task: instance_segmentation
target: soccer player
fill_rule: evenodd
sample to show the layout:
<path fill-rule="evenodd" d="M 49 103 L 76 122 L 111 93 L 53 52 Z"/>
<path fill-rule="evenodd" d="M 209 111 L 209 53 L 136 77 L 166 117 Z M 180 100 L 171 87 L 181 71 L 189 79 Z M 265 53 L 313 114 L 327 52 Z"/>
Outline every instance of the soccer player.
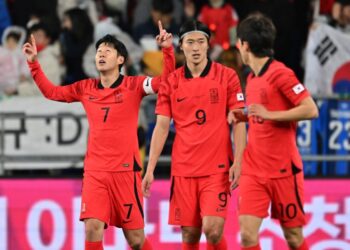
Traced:
<path fill-rule="evenodd" d="M 308 246 L 302 235 L 302 226 L 306 223 L 303 208 L 303 180 L 302 161 L 296 146 L 296 132 L 297 120 L 312 119 L 318 117 L 318 110 L 312 98 L 303 85 L 299 81 L 291 69 L 287 68 L 284 64 L 273 59 L 273 45 L 276 33 L 275 27 L 270 19 L 260 14 L 253 14 L 241 22 L 238 27 L 238 41 L 237 45 L 244 63 L 250 67 L 252 71 L 247 80 L 246 95 L 247 116 L 240 110 L 230 112 L 229 121 L 241 121 L 247 119 L 249 124 L 248 135 L 248 142 L 243 156 L 239 195 L 239 218 L 241 238 L 241 249 L 250 250 L 256 250 L 261 249 L 258 240 L 259 229 L 263 220 L 268 214 L 268 209 L 271 203 L 271 217 L 279 220 L 290 249 L 307 250 Z"/>
<path fill-rule="evenodd" d="M 143 192 L 146 197 L 150 195 L 150 187 L 154 177 L 153 173 L 169 131 L 170 119 L 174 120 L 176 133 L 172 150 L 171 185 L 169 223 L 173 225 L 180 225 L 182 230 L 182 249 L 199 249 L 199 240 L 203 229 L 207 239 L 207 249 L 227 249 L 226 239 L 222 236 L 230 195 L 230 179 L 232 188 L 237 186 L 240 173 L 240 165 L 246 138 L 245 123 L 236 123 L 233 130 L 235 145 L 235 158 L 233 159 L 229 125 L 226 118 L 229 110 L 233 110 L 244 106 L 244 100 L 239 79 L 234 70 L 209 60 L 207 56 L 209 47 L 210 31 L 205 25 L 197 21 L 188 21 L 180 28 L 180 48 L 184 53 L 186 60 L 186 64 L 173 72 L 161 86 L 159 91 L 156 110 L 157 118 L 156 126 L 152 137 L 148 167 L 142 184 Z"/>
<path fill-rule="evenodd" d="M 175 69 L 175 63 L 172 45 L 172 35 L 166 32 L 159 23 L 159 34 L 156 41 L 163 49 L 165 67 L 162 76 L 153 78 L 142 76 L 123 76 L 120 72 L 121 67 L 125 64 L 128 54 L 124 44 L 111 35 L 107 35 L 97 41 L 95 62 L 100 75 L 100 79 L 86 79 L 67 86 L 54 86 L 45 76 L 37 59 L 37 50 L 34 37 L 31 35 L 31 43 L 26 43 L 23 47 L 23 51 L 27 58 L 32 75 L 38 87 L 45 97 L 51 100 L 66 102 L 75 102 L 80 101 L 84 107 L 90 127 L 87 152 L 84 163 L 84 174 L 82 196 L 81 214 L 80 219 L 84 221 L 85 227 L 85 250 L 98 250 L 103 249 L 102 241 L 104 229 L 109 225 L 116 226 L 122 228 L 125 236 L 131 248 L 147 250 L 152 249 L 144 234 L 143 205 L 143 199 L 141 190 L 140 161 L 137 136 L 138 113 L 141 100 L 145 95 L 152 94 L 158 91 L 161 79 Z"/>

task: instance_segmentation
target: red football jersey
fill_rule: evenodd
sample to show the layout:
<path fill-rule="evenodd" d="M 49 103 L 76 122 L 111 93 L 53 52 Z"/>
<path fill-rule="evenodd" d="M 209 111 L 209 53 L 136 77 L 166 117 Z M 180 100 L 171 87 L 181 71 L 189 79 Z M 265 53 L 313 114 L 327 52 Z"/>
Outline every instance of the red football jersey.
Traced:
<path fill-rule="evenodd" d="M 199 20 L 208 26 L 213 33 L 211 41 L 211 45 L 220 44 L 224 49 L 228 49 L 230 45 L 230 40 L 229 31 L 231 27 L 237 26 L 238 22 L 238 16 L 233 8 L 230 4 L 226 4 L 219 8 L 213 8 L 207 5 L 203 7 L 200 13 Z"/>
<path fill-rule="evenodd" d="M 288 176 L 292 174 L 292 164 L 299 168 L 302 168 L 302 161 L 296 145 L 296 134 L 297 122 L 283 122 L 264 120 L 258 117 L 249 117 L 248 142 L 244 153 L 242 169 L 242 174 L 248 174 L 272 178 L 276 178 Z M 297 105 L 305 98 L 309 96 L 309 93 L 296 77 L 293 71 L 280 62 L 270 59 L 264 66 L 258 76 L 249 75 L 246 88 L 246 103 L 248 107 L 251 104 L 261 104 L 271 111 L 279 111 L 291 109 Z"/>
<path fill-rule="evenodd" d="M 172 150 L 172 176 L 204 176 L 228 171 L 230 163 L 233 159 L 232 152 L 232 147 L 229 132 L 229 126 L 226 119 L 228 110 L 244 107 L 244 100 L 238 76 L 235 71 L 220 64 L 209 61 L 206 67 L 200 77 L 193 78 L 189 69 L 185 66 L 178 69 L 169 76 L 166 82 L 162 83 L 158 95 L 156 114 L 167 116 L 173 118 L 176 132 Z"/>
<path fill-rule="evenodd" d="M 126 76 L 120 75 L 116 82 L 109 88 L 104 88 L 99 79 L 90 79 L 82 80 L 66 86 L 54 86 L 45 76 L 38 62 L 28 63 L 34 80 L 45 97 L 52 100 L 64 102 L 81 102 L 86 112 L 89 125 L 89 134 L 86 154 L 84 164 L 84 170 L 107 171 L 125 171 L 140 170 L 141 168 L 137 135 L 138 117 L 140 102 L 145 95 L 158 92 L 161 80 L 167 75 L 175 69 L 175 62 L 172 48 L 170 49 L 163 49 L 165 65 L 162 76 L 152 78 L 143 76 Z"/>

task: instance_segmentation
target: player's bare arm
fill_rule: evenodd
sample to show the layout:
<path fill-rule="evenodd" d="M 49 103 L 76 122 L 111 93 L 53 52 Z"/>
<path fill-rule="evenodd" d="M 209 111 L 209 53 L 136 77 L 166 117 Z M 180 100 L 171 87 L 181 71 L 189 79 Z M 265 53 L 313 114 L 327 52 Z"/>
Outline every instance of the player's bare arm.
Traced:
<path fill-rule="evenodd" d="M 248 116 L 257 116 L 262 118 L 266 120 L 281 121 L 295 121 L 313 119 L 318 117 L 318 109 L 315 103 L 311 97 L 307 97 L 301 101 L 299 105 L 291 109 L 283 111 L 270 111 L 266 109 L 267 108 L 260 104 L 251 104 L 248 108 Z"/>
<path fill-rule="evenodd" d="M 233 165 L 230 167 L 229 174 L 229 178 L 231 190 L 235 189 L 239 185 L 239 181 L 241 173 L 241 164 L 243 156 L 243 154 L 246 144 L 246 127 L 244 122 L 239 122 L 234 124 L 233 131 L 234 140 L 235 148 L 234 156 L 235 156 Z"/>
<path fill-rule="evenodd" d="M 154 172 L 157 162 L 162 151 L 167 137 L 169 132 L 170 122 L 170 118 L 166 116 L 157 115 L 157 121 L 152 136 L 150 148 L 149 159 L 147 167 L 147 170 L 142 182 L 142 190 L 145 197 L 150 197 L 150 188 L 152 183 L 154 179 Z"/>

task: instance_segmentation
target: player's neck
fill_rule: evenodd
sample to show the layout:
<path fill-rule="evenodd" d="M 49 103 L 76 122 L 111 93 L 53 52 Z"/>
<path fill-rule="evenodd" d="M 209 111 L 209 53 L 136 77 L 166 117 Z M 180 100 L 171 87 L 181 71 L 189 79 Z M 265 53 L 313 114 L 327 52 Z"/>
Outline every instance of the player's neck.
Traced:
<path fill-rule="evenodd" d="M 101 84 L 102 84 L 104 88 L 109 88 L 118 78 L 120 74 L 119 70 L 117 71 L 112 71 L 104 72 L 100 72 L 100 78 Z"/>
<path fill-rule="evenodd" d="M 259 75 L 260 72 L 263 67 L 269 59 L 269 57 L 264 57 L 260 58 L 252 56 L 250 59 L 250 62 L 248 64 L 249 66 L 252 70 L 255 76 Z"/>
<path fill-rule="evenodd" d="M 200 63 L 196 64 L 190 62 L 186 62 L 187 66 L 191 72 L 192 75 L 195 79 L 195 77 L 199 77 L 205 68 L 208 62 L 208 60 L 206 57 L 205 60 L 201 61 Z"/>

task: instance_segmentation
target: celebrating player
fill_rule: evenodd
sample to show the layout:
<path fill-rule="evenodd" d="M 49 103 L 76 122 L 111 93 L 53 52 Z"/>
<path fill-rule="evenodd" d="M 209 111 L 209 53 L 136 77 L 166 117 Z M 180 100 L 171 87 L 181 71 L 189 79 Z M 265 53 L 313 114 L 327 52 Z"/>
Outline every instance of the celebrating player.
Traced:
<path fill-rule="evenodd" d="M 207 249 L 227 249 L 226 241 L 222 235 L 230 196 L 230 179 L 232 188 L 237 186 L 240 173 L 240 165 L 246 138 L 245 123 L 236 123 L 234 127 L 235 157 L 233 162 L 232 147 L 229 133 L 230 129 L 226 119 L 229 110 L 233 110 L 244 106 L 244 100 L 237 74 L 231 69 L 217 63 L 210 61 L 207 57 L 209 47 L 210 31 L 204 24 L 196 21 L 188 21 L 180 28 L 180 48 L 184 53 L 186 60 L 186 64 L 171 74 L 160 88 L 156 107 L 157 119 L 151 142 L 151 146 L 148 167 L 142 184 L 144 195 L 149 197 L 151 184 L 154 178 L 153 172 L 169 131 L 170 119 L 174 120 L 176 134 L 172 150 L 171 189 L 170 200 L 169 223 L 175 225 L 180 225 L 182 230 L 182 249 L 199 249 L 199 240 L 203 229 L 207 239 Z"/>
<path fill-rule="evenodd" d="M 241 249 L 257 250 L 261 249 L 258 240 L 258 234 L 260 226 L 264 217 L 268 216 L 268 209 L 271 202 L 271 215 L 280 221 L 286 239 L 290 249 L 307 250 L 308 246 L 303 237 L 302 227 L 305 223 L 303 207 L 303 179 L 302 162 L 296 146 L 296 121 L 318 117 L 318 110 L 313 100 L 306 89 L 298 80 L 293 72 L 283 64 L 273 59 L 273 45 L 276 33 L 274 25 L 270 19 L 260 14 L 255 14 L 248 17 L 238 25 L 238 47 L 244 63 L 250 67 L 252 71 L 247 80 L 246 94 L 247 116 L 240 110 L 230 112 L 229 121 L 240 121 L 248 119 L 249 124 L 248 135 L 248 143 L 244 153 L 242 165 L 242 174 L 240 179 L 239 202 L 239 217 L 241 237 Z"/>
<path fill-rule="evenodd" d="M 27 58 L 32 75 L 38 87 L 45 97 L 51 100 L 66 102 L 81 102 L 85 109 L 90 127 L 87 152 L 84 163 L 84 174 L 82 196 L 81 214 L 80 219 L 84 221 L 85 227 L 85 250 L 98 250 L 103 249 L 102 241 L 104 229 L 109 225 L 121 227 L 131 249 L 141 249 L 145 250 L 152 249 L 144 234 L 143 205 L 143 199 L 141 190 L 140 161 L 137 136 L 138 113 L 141 100 L 144 96 L 157 92 L 162 78 L 163 78 L 175 69 L 174 55 L 172 47 L 172 35 L 166 32 L 159 23 L 159 34 L 156 39 L 158 43 L 163 49 L 165 66 L 162 76 L 153 78 L 141 76 L 130 77 L 121 75 L 120 70 L 127 60 L 128 54 L 124 44 L 111 35 L 106 35 L 96 43 L 96 55 L 95 60 L 97 69 L 100 73 L 100 79 L 86 79 L 67 86 L 55 86 L 45 76 L 37 59 L 37 50 L 34 37 L 31 35 L 31 42 L 23 45 L 23 51 Z"/>

